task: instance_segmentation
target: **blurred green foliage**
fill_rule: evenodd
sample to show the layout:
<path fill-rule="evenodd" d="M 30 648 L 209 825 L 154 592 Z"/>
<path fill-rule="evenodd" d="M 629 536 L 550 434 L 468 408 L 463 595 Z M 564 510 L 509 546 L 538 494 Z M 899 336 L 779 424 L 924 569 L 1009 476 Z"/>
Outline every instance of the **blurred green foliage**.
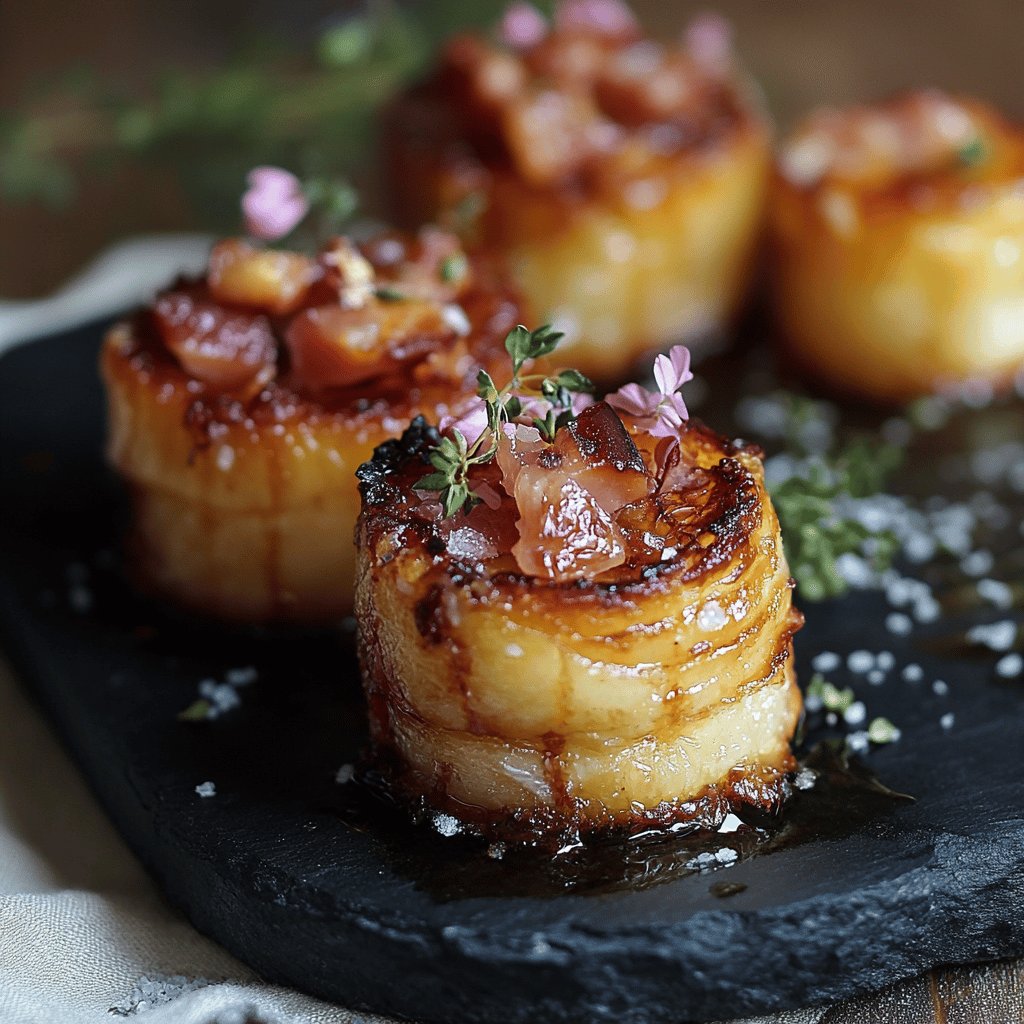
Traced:
<path fill-rule="evenodd" d="M 20 115 L 0 112 L 0 197 L 11 202 L 41 201 L 56 207 L 68 204 L 76 195 L 77 174 L 129 161 L 150 162 L 175 172 L 205 225 L 212 230 L 232 230 L 237 224 L 239 198 L 248 169 L 261 164 L 283 165 L 305 179 L 321 179 L 341 196 L 338 178 L 349 178 L 371 161 L 376 111 L 403 85 L 425 69 L 442 38 L 461 28 L 484 28 L 497 21 L 505 0 L 448 0 L 400 6 L 391 0 L 371 0 L 364 12 L 326 27 L 304 52 L 264 41 L 249 42 L 218 71 L 158 68 L 139 95 L 122 92 L 90 69 L 57 75 L 25 98 Z"/>

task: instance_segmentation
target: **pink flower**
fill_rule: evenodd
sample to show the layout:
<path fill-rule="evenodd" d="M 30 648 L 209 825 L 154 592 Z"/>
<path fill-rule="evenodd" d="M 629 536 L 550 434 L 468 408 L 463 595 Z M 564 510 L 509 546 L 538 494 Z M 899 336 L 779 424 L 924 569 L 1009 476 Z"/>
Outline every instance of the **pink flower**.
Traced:
<path fill-rule="evenodd" d="M 268 166 L 254 168 L 247 176 L 248 188 L 242 198 L 242 207 L 245 219 L 246 230 L 254 237 L 265 240 L 279 239 L 293 230 L 308 212 L 309 204 L 303 192 L 301 182 L 295 175 L 281 168 Z"/>
<path fill-rule="evenodd" d="M 696 62 L 711 70 L 722 71 L 727 70 L 732 60 L 732 28 L 725 19 L 715 13 L 705 12 L 696 16 L 686 29 L 683 38 L 684 43 Z"/>
<path fill-rule="evenodd" d="M 635 383 L 626 385 L 607 397 L 606 401 L 614 408 L 645 422 L 644 426 L 653 437 L 676 436 L 679 428 L 688 418 L 688 411 L 679 389 L 694 377 L 690 369 L 690 352 L 685 346 L 674 346 L 667 355 L 659 354 L 656 358 L 653 372 L 658 391 L 652 392 Z"/>
<path fill-rule="evenodd" d="M 610 406 L 628 414 L 639 418 L 652 417 L 656 415 L 661 401 L 661 395 L 649 391 L 635 382 L 622 386 L 617 392 L 607 396 L 606 400 Z"/>
<path fill-rule="evenodd" d="M 654 377 L 659 390 L 663 396 L 669 396 L 680 390 L 683 385 L 693 379 L 693 375 L 690 369 L 691 355 L 687 347 L 680 345 L 672 347 L 667 355 L 659 354 L 656 358 L 653 371 Z"/>
<path fill-rule="evenodd" d="M 487 404 L 481 398 L 475 398 L 465 410 L 459 416 L 447 415 L 442 417 L 439 423 L 439 431 L 443 434 L 450 434 L 456 429 L 463 435 L 469 444 L 475 442 L 488 426 Z"/>
<path fill-rule="evenodd" d="M 611 36 L 632 35 L 638 30 L 638 22 L 629 7 L 620 0 L 563 0 L 555 11 L 555 25 L 558 30 L 585 30 Z"/>
<path fill-rule="evenodd" d="M 516 49 L 526 49 L 539 43 L 548 34 L 548 23 L 540 11 L 530 3 L 522 2 L 514 2 L 507 7 L 498 27 L 498 35 L 501 42 Z"/>

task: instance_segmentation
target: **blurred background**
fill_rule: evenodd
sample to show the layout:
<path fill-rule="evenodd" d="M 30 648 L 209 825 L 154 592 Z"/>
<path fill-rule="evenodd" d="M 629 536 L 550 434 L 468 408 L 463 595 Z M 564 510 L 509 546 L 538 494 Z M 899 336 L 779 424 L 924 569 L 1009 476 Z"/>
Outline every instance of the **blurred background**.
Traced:
<path fill-rule="evenodd" d="M 420 72 L 438 41 L 461 24 L 486 24 L 504 7 L 490 0 L 347 3 L 304 0 L 0 0 L 0 297 L 15 298 L 45 294 L 107 244 L 139 232 L 236 229 L 245 171 L 256 163 L 275 162 L 302 173 L 351 179 L 372 214 L 372 111 L 402 82 Z M 725 0 L 713 5 L 675 0 L 634 0 L 634 9 L 653 34 L 671 38 L 693 14 L 711 7 L 733 20 L 739 51 L 763 86 L 780 128 L 816 104 L 853 102 L 912 85 L 932 84 L 985 97 L 1016 117 L 1024 115 L 1019 54 L 1024 31 L 1024 3 L 1017 0 Z"/>

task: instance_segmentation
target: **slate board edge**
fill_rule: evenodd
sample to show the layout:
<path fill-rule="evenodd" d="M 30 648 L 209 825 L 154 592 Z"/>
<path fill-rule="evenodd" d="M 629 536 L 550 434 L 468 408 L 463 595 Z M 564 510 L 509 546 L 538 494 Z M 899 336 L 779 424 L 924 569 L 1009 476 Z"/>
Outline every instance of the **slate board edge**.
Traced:
<path fill-rule="evenodd" d="M 777 928 L 787 927 L 794 944 L 789 947 L 771 927 L 759 944 L 762 955 L 738 959 L 734 950 L 707 950 L 708 933 L 689 940 L 696 957 L 686 965 L 664 947 L 665 932 L 648 936 L 644 976 L 621 971 L 612 963 L 594 965 L 579 945 L 596 952 L 601 944 L 593 934 L 548 935 L 550 950 L 510 956 L 508 950 L 481 947 L 467 935 L 401 934 L 360 916 L 320 921 L 269 901 L 256 905 L 237 877 L 227 876 L 209 861 L 162 842 L 153 855 L 146 845 L 163 827 L 155 812 L 143 806 L 127 772 L 103 774 L 58 685 L 46 679 L 45 632 L 40 629 L 36 651 L 20 627 L 34 616 L 18 589 L 5 578 L 0 589 L 0 630 L 12 661 L 36 692 L 103 803 L 142 861 L 156 874 L 172 901 L 187 911 L 195 924 L 273 980 L 288 983 L 353 1007 L 440 1021 L 526 1021 L 541 1013 L 563 1020 L 618 1020 L 634 1024 L 758 1012 L 856 995 L 944 962 L 969 962 L 1012 955 L 1024 951 L 1020 907 L 1024 905 L 1022 867 L 995 881 L 989 874 L 980 889 L 963 890 L 947 903 L 927 909 L 944 927 L 937 942 L 922 948 L 911 911 L 914 897 L 938 887 L 913 888 L 943 871 L 960 877 L 977 854 L 981 837 L 941 836 L 925 864 L 879 888 L 896 888 L 893 900 L 864 888 L 865 932 L 851 934 L 849 917 L 833 898 L 788 905 L 784 912 L 740 915 L 728 911 L 691 918 L 689 929 L 722 917 L 749 929 L 756 918 Z M 880 909 L 908 927 L 907 942 L 881 967 L 876 963 Z M 801 930 L 813 919 L 835 939 L 837 925 L 848 929 L 839 975 L 834 950 Z M 324 953 L 316 965 L 303 960 L 296 971 L 294 936 L 304 930 Z M 501 991 L 482 986 L 480 963 L 504 966 Z M 627 954 L 628 944 L 623 935 L 604 940 L 604 952 Z M 1021 847 L 1024 829 L 1015 821 L 1015 831 L 998 839 Z M 979 922 L 979 905 L 991 912 L 996 889 L 1000 911 Z M 295 930 L 272 946 L 275 930 L 284 923 Z M 758 978 L 792 987 L 773 991 L 758 987 Z M 718 979 L 719 988 L 693 989 L 696 977 L 704 986 Z M 419 967 L 407 957 L 410 949 L 421 957 Z M 444 958 L 441 973 L 432 958 Z M 703 964 L 712 973 L 694 974 Z M 854 981 L 851 968 L 865 972 Z"/>

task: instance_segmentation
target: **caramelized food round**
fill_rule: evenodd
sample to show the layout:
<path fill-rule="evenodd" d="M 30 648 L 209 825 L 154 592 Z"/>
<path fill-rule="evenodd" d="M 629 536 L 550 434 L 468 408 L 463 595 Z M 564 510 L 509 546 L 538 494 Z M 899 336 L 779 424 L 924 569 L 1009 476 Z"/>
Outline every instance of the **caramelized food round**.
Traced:
<path fill-rule="evenodd" d="M 199 611 L 238 620 L 328 620 L 351 612 L 354 565 L 353 532 L 359 504 L 355 470 L 383 440 L 397 435 L 420 413 L 436 418 L 456 412 L 476 394 L 476 369 L 504 356 L 503 337 L 521 316 L 515 296 L 483 261 L 466 262 L 453 236 L 429 230 L 414 238 L 385 234 L 361 245 L 335 239 L 318 257 L 264 249 L 233 239 L 215 246 L 206 279 L 178 283 L 146 310 L 110 331 L 101 358 L 108 398 L 110 459 L 129 485 L 133 507 L 132 547 L 138 577 L 148 589 Z M 460 258 L 458 276 L 448 271 L 453 256 Z"/>
<path fill-rule="evenodd" d="M 470 241 L 504 252 L 536 319 L 566 330 L 565 357 L 592 378 L 606 383 L 625 379 L 644 353 L 675 341 L 700 339 L 731 318 L 743 296 L 762 217 L 769 166 L 769 131 L 746 81 L 736 69 L 722 25 L 701 23 L 678 45 L 666 45 L 643 39 L 634 25 L 591 25 L 577 19 L 563 19 L 540 40 L 519 45 L 460 35 L 449 42 L 432 77 L 395 104 L 385 135 L 399 215 L 412 223 L 436 218 Z"/>
<path fill-rule="evenodd" d="M 361 656 L 376 751 L 404 793 L 498 835 L 692 820 L 716 822 L 737 799 L 770 807 L 778 801 L 792 763 L 789 744 L 802 706 L 792 669 L 791 638 L 802 620 L 791 604 L 791 581 L 757 451 L 726 443 L 697 423 L 685 423 L 674 438 L 652 438 L 599 402 L 546 443 L 530 427 L 510 427 L 482 482 L 486 500 L 467 513 L 443 519 L 432 496 L 415 488 L 436 433 L 420 420 L 400 440 L 387 443 L 361 471 L 363 502 L 358 528 L 357 614 Z"/>
<path fill-rule="evenodd" d="M 878 105 L 814 113 L 783 145 L 774 180 L 772 199 L 772 295 L 785 344 L 801 365 L 840 389 L 882 400 L 902 400 L 935 390 L 955 389 L 972 380 L 1004 381 L 1024 363 L 1024 131 L 981 103 L 927 91 L 906 94 Z"/>

